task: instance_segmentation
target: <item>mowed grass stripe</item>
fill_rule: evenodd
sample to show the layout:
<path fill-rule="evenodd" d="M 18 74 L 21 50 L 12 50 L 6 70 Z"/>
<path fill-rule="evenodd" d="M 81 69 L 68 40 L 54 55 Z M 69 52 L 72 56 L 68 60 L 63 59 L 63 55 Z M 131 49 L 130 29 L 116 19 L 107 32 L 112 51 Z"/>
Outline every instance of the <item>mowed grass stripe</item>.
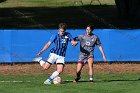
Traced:
<path fill-rule="evenodd" d="M 85 73 L 82 77 L 82 81 L 76 84 L 66 80 L 70 80 L 74 79 L 74 76 L 70 76 L 65 74 L 61 76 L 63 80 L 62 84 L 57 85 L 51 84 L 53 85 L 44 85 L 43 83 L 45 79 L 49 76 L 47 74 L 45 75 L 24 75 L 18 76 L 10 75 L 6 75 L 0 76 L 0 81 L 10 81 L 14 80 L 19 81 L 25 81 L 23 82 L 0 82 L 0 92 L 3 93 L 67 93 L 65 92 L 70 93 L 74 92 L 77 93 L 139 93 L 140 91 L 139 89 L 140 85 L 140 80 L 137 79 L 140 75 L 139 73 L 132 74 L 128 73 L 130 74 L 124 74 L 122 77 L 122 74 L 102 74 L 94 75 L 95 81 L 94 83 L 88 82 L 88 75 L 85 75 Z M 24 82 L 26 81 L 31 81 L 29 82 Z"/>

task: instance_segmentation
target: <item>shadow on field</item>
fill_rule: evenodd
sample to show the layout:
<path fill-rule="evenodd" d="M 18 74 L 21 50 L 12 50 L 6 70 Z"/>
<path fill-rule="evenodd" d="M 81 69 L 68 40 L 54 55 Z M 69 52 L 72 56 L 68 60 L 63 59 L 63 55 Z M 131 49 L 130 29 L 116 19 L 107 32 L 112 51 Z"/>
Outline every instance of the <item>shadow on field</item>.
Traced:
<path fill-rule="evenodd" d="M 72 80 L 67 80 L 62 82 L 62 84 L 66 84 L 66 83 L 74 83 Z M 88 81 L 88 80 L 86 81 L 86 80 L 81 80 L 78 82 L 77 83 L 82 83 L 82 82 L 89 82 L 89 83 L 93 83 L 93 82 Z M 76 83 L 75 84 L 76 84 Z"/>
<path fill-rule="evenodd" d="M 127 82 L 132 81 L 140 81 L 140 79 L 131 79 L 133 80 L 128 79 L 124 80 L 118 80 L 120 79 L 116 80 L 96 80 L 93 82 L 91 82 L 87 80 L 82 80 L 77 83 L 81 83 L 88 82 L 90 83 L 94 83 L 107 82 L 113 82 L 126 81 L 126 82 L 129 81 Z M 73 81 L 71 80 L 68 81 L 68 80 L 64 81 L 63 80 L 62 84 L 71 83 L 73 83 Z"/>
<path fill-rule="evenodd" d="M 57 25 L 61 22 L 65 22 L 68 24 L 68 28 L 75 29 L 81 28 L 85 28 L 87 24 L 91 23 L 95 25 L 96 28 L 117 28 L 124 29 L 128 28 L 133 29 L 140 28 L 140 17 L 138 16 L 137 16 L 133 18 L 123 18 L 118 16 L 116 6 L 102 5 L 85 5 L 87 6 L 83 6 L 79 7 L 78 6 L 64 7 L 58 7 L 54 8 L 46 7 L 24 7 L 6 8 L 0 8 L 0 29 L 45 29 L 47 28 L 52 29 L 57 28 Z"/>
<path fill-rule="evenodd" d="M 0 3 L 7 1 L 8 0 L 0 0 Z"/>
<path fill-rule="evenodd" d="M 95 82 L 110 82 L 123 81 L 140 81 L 140 79 L 135 79 L 131 80 L 127 79 L 128 80 L 109 80 L 97 81 Z"/>

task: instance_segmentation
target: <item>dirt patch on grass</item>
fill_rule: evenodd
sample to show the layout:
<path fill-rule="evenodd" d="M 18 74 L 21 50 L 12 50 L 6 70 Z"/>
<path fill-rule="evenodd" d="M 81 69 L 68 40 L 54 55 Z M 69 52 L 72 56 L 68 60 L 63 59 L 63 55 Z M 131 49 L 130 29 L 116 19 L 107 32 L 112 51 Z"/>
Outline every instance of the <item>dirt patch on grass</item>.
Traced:
<path fill-rule="evenodd" d="M 47 70 L 45 70 L 38 64 L 17 64 L 11 65 L 5 64 L 1 64 L 0 67 L 0 74 L 3 75 L 35 75 L 44 74 L 48 73 L 46 74 L 51 74 L 52 72 L 56 70 L 56 65 L 52 65 L 50 69 L 46 71 Z M 122 64 L 124 63 L 120 64 L 110 64 L 101 63 L 97 64 L 94 64 L 94 74 L 99 73 L 140 73 L 140 64 Z M 65 67 L 65 69 L 63 73 L 70 75 L 75 75 L 76 68 L 76 64 L 66 64 Z M 84 74 L 88 73 L 88 65 L 86 64 L 83 69 L 82 72 L 82 73 L 86 73 Z"/>

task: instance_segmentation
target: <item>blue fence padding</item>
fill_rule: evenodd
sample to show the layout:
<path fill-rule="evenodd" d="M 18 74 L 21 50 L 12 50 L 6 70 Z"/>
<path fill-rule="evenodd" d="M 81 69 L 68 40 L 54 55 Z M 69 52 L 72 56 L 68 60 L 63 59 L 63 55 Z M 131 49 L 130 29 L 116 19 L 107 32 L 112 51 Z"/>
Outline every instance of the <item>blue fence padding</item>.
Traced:
<path fill-rule="evenodd" d="M 52 29 L 48 30 L 0 30 L 0 43 L 1 41 L 0 50 L 0 63 L 4 63 L 21 62 L 32 62 L 32 59 L 37 56 L 36 55 L 43 47 L 48 41 L 51 35 L 55 33 L 57 33 L 57 29 L 52 30 Z M 97 35 L 100 39 L 102 43 L 103 48 L 107 58 L 107 61 L 140 61 L 140 52 L 139 54 L 140 48 L 140 44 L 139 46 L 140 38 L 140 33 L 139 29 L 135 30 L 126 30 L 106 29 L 95 29 L 93 33 Z M 71 46 L 71 43 L 69 43 L 66 55 L 66 62 L 77 62 L 79 54 L 79 44 L 75 47 Z M 70 30 L 66 30 L 71 33 L 73 36 L 74 37 L 85 33 L 85 29 L 68 29 Z M 95 49 L 94 54 L 95 61 L 103 61 L 102 56 L 99 50 L 96 45 Z M 49 51 L 52 47 L 54 45 L 50 45 L 52 46 L 40 56 L 42 56 L 44 60 L 47 60 L 48 54 L 49 56 Z"/>

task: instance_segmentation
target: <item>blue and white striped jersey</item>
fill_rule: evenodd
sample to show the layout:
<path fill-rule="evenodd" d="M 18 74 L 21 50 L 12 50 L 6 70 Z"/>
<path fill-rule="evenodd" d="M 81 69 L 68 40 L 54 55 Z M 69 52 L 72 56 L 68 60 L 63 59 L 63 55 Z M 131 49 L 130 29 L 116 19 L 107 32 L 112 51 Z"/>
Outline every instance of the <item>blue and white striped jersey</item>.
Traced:
<path fill-rule="evenodd" d="M 55 44 L 54 47 L 49 51 L 52 53 L 54 53 L 60 56 L 64 56 L 65 57 L 67 47 L 68 43 L 68 41 L 69 41 L 73 40 L 72 35 L 70 33 L 66 32 L 65 33 L 65 34 L 61 36 L 59 33 L 52 35 L 52 36 L 49 41 L 50 41 L 50 42 Z"/>

